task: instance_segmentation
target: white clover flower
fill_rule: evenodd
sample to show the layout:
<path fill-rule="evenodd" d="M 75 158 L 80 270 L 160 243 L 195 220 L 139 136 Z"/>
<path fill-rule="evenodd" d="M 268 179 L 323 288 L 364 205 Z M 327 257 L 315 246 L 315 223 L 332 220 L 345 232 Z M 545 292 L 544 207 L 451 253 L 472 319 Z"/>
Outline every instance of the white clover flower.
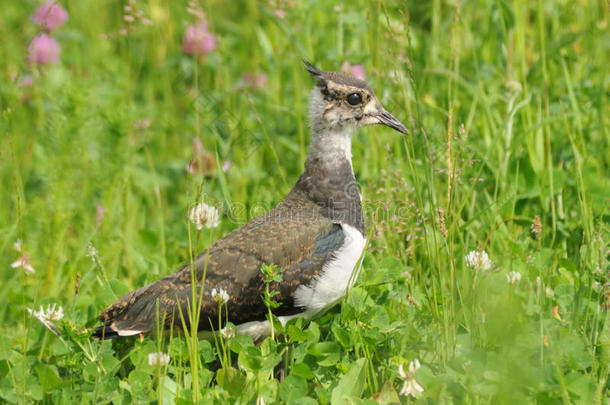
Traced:
<path fill-rule="evenodd" d="M 212 298 L 219 304 L 223 304 L 229 301 L 229 295 L 225 290 L 221 288 L 217 290 L 216 288 L 213 288 L 211 294 Z"/>
<path fill-rule="evenodd" d="M 29 254 L 25 253 L 23 253 L 21 257 L 20 257 L 12 263 L 11 262 L 11 267 L 13 268 L 22 267 L 24 272 L 27 274 L 31 274 L 35 273 L 35 270 L 31 264 L 31 260 Z"/>
<path fill-rule="evenodd" d="M 151 366 L 156 367 L 160 367 L 168 365 L 170 361 L 170 357 L 169 354 L 164 353 L 160 352 L 152 352 L 154 353 L 149 353 L 148 358 L 148 364 Z"/>
<path fill-rule="evenodd" d="M 31 274 L 35 273 L 35 269 L 33 267 L 31 263 L 31 258 L 29 254 L 22 249 L 22 243 L 21 239 L 16 240 L 13 245 L 15 250 L 21 254 L 21 256 L 9 265 L 13 268 L 21 267 L 26 274 Z"/>
<path fill-rule="evenodd" d="M 189 220 L 196 226 L 197 230 L 201 230 L 204 226 L 208 228 L 214 228 L 218 226 L 220 222 L 218 211 L 215 207 L 206 205 L 205 203 L 199 203 L 189 211 Z"/>
<path fill-rule="evenodd" d="M 506 82 L 505 85 L 508 91 L 512 93 L 520 93 L 522 90 L 522 85 L 518 81 L 512 80 L 510 80 Z"/>
<path fill-rule="evenodd" d="M 489 259 L 488 254 L 484 251 L 471 251 L 465 257 L 466 262 L 468 267 L 472 268 L 476 270 L 481 270 L 486 271 L 491 269 L 494 263 Z"/>
<path fill-rule="evenodd" d="M 410 362 L 407 373 L 404 371 L 402 363 L 399 365 L 398 372 L 400 376 L 404 380 L 403 385 L 399 393 L 399 395 L 416 397 L 420 393 L 424 392 L 424 388 L 416 381 L 415 376 L 416 371 L 420 368 L 420 363 L 417 359 Z"/>
<path fill-rule="evenodd" d="M 95 259 L 99 258 L 98 257 L 98 252 L 96 248 L 91 244 L 90 243 L 87 249 L 87 257 L 90 257 L 95 263 Z"/>
<path fill-rule="evenodd" d="M 50 330 L 57 335 L 59 335 L 59 331 L 53 322 L 61 320 L 64 316 L 63 309 L 60 305 L 58 308 L 56 304 L 49 304 L 47 307 L 46 312 L 41 305 L 40 307 L 40 311 L 36 311 L 30 308 L 27 308 L 28 313 L 36 318 L 46 327 Z"/>
<path fill-rule="evenodd" d="M 47 307 L 46 312 L 41 305 L 40 307 L 40 311 L 35 311 L 29 308 L 28 307 L 28 312 L 34 316 L 39 319 L 43 319 L 51 321 L 57 321 L 62 319 L 64 315 L 63 309 L 60 305 L 58 308 L 56 304 L 49 304 Z"/>
<path fill-rule="evenodd" d="M 512 285 L 519 283 L 521 279 L 521 275 L 520 272 L 519 272 L 512 271 L 507 274 L 507 282 Z"/>
<path fill-rule="evenodd" d="M 235 328 L 231 326 L 224 326 L 226 327 L 222 328 L 220 332 L 224 339 L 227 340 L 235 336 Z"/>

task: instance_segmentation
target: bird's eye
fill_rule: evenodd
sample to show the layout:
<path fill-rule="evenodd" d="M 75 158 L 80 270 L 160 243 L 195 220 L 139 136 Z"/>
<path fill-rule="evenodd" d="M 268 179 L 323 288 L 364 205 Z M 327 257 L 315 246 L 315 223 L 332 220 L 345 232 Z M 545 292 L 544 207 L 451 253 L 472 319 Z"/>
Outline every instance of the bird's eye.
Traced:
<path fill-rule="evenodd" d="M 350 93 L 347 97 L 347 101 L 349 104 L 354 106 L 359 104 L 362 103 L 362 97 L 360 93 Z"/>

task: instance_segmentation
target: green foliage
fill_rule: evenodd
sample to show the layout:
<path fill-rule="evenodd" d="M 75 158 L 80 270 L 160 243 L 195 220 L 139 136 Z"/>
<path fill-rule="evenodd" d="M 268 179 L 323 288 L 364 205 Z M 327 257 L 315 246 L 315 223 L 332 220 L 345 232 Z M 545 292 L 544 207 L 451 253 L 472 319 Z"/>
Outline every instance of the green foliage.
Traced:
<path fill-rule="evenodd" d="M 262 299 L 266 306 L 270 310 L 276 308 L 278 308 L 282 303 L 274 300 L 272 298 L 280 294 L 278 290 L 273 290 L 271 287 L 271 283 L 276 283 L 276 285 L 282 281 L 282 270 L 275 265 L 271 265 L 263 264 L 261 267 L 261 271 L 263 275 L 263 280 L 265 284 L 265 291 Z"/>
<path fill-rule="evenodd" d="M 28 63 L 27 46 L 38 29 L 30 19 L 37 2 L 7 2 L 2 9 L 3 48 L 0 66 L 0 172 L 0 300 L 0 403 L 232 403 L 323 404 L 410 403 L 403 388 L 413 377 L 425 390 L 416 397 L 421 403 L 608 403 L 610 363 L 610 236 L 610 107 L 609 9 L 606 1 L 343 2 L 206 2 L 201 4 L 219 47 L 198 60 L 182 53 L 180 46 L 185 27 L 196 20 L 182 2 L 130 2 L 152 25 L 124 19 L 126 1 L 62 1 L 70 16 L 68 23 L 52 33 L 62 48 L 58 65 L 38 66 Z M 301 66 L 303 57 L 324 69 L 339 70 L 344 62 L 364 65 L 367 79 L 386 108 L 408 125 L 412 135 L 402 137 L 381 126 L 361 130 L 353 139 L 354 170 L 360 181 L 369 240 L 359 279 L 341 303 L 311 322 L 296 318 L 283 325 L 271 313 L 282 270 L 268 265 L 262 269 L 267 285 L 264 297 L 275 334 L 259 342 L 217 331 L 209 341 L 178 333 L 96 342 L 87 337 L 101 310 L 125 293 L 167 275 L 229 231 L 271 208 L 287 194 L 302 170 L 307 151 L 307 90 L 313 83 Z M 220 209 L 221 226 L 189 235 L 188 209 L 201 200 Z M 63 306 L 63 319 L 54 321 L 59 337 L 29 313 L 54 303 Z M 493 264 L 488 270 L 468 266 L 465 256 L 485 250 Z M 35 274 L 10 265 L 27 252 Z M 168 365 L 149 363 L 150 353 L 169 353 Z M 266 73 L 266 85 L 255 85 L 248 76 Z M 214 324 L 226 324 L 227 304 Z M 411 375 L 409 364 L 417 358 L 422 366 Z M 12 246 L 21 238 L 21 252 Z"/>

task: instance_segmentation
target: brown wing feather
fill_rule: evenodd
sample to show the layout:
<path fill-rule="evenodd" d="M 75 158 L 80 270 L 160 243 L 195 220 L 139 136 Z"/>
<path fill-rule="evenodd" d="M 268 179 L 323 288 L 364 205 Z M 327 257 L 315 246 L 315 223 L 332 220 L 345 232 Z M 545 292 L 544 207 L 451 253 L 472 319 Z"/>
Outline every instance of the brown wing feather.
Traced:
<path fill-rule="evenodd" d="M 320 272 L 324 263 L 332 254 L 332 249 L 327 249 L 314 255 L 317 239 L 324 235 L 334 232 L 341 238 L 343 234 L 335 232 L 337 226 L 320 213 L 319 207 L 302 199 L 292 193 L 285 201 L 268 213 L 255 219 L 227 235 L 197 257 L 194 264 L 196 270 L 199 290 L 205 268 L 205 286 L 198 328 L 202 330 L 210 330 L 210 319 L 217 328 L 218 307 L 211 297 L 212 288 L 223 289 L 231 296 L 227 305 L 229 320 L 236 324 L 248 321 L 265 319 L 266 308 L 261 299 L 264 289 L 264 284 L 260 270 L 262 263 L 273 263 L 284 270 L 283 283 L 271 287 L 281 293 L 275 298 L 284 304 L 277 309 L 277 314 L 295 313 L 300 310 L 293 305 L 293 293 L 299 285 L 310 280 Z M 110 337 L 117 332 L 121 335 L 151 331 L 155 327 L 158 312 L 166 328 L 171 324 L 179 328 L 182 324 L 180 310 L 186 319 L 192 295 L 191 272 L 189 265 L 185 265 L 179 271 L 156 282 L 127 294 L 102 312 L 99 319 L 105 324 L 97 330 L 97 335 Z"/>

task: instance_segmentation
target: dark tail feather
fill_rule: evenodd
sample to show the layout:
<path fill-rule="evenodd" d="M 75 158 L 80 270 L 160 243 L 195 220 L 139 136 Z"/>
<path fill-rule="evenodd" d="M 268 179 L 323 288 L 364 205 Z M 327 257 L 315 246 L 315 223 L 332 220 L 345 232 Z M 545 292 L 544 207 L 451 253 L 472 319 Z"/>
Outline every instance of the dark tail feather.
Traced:
<path fill-rule="evenodd" d="M 111 328 L 106 325 L 98 327 L 97 327 L 95 331 L 91 334 L 91 336 L 98 340 L 105 340 L 114 339 L 120 337 L 117 332 L 112 330 Z"/>

